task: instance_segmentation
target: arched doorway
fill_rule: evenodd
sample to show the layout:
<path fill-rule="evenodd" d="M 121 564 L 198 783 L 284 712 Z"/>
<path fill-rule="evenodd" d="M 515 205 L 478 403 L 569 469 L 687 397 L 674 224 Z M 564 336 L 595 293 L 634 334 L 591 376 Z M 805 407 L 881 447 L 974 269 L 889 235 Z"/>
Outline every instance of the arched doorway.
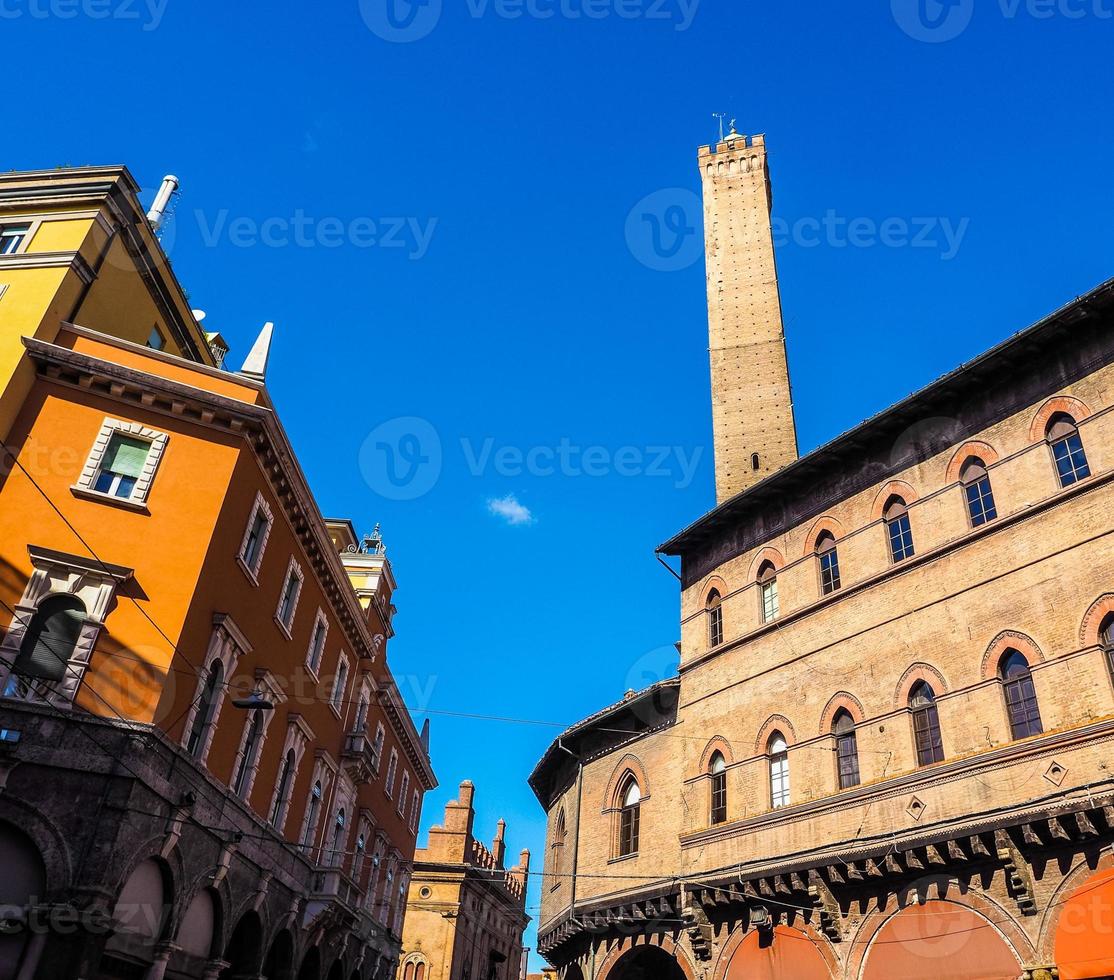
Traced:
<path fill-rule="evenodd" d="M 335 961 L 328 974 L 328 980 L 344 980 L 343 966 L 339 959 Z"/>
<path fill-rule="evenodd" d="M 160 859 L 148 858 L 137 865 L 125 881 L 117 898 L 112 916 L 119 925 L 107 942 L 100 964 L 100 974 L 107 977 L 127 976 L 151 964 L 154 960 L 156 944 L 166 938 L 165 934 L 173 902 L 173 888 L 169 871 Z"/>
<path fill-rule="evenodd" d="M 294 974 L 294 947 L 292 935 L 288 930 L 284 929 L 279 931 L 272 942 L 266 958 L 262 972 L 269 980 L 293 980 Z"/>
<path fill-rule="evenodd" d="M 1064 899 L 1055 933 L 1055 959 L 1061 980 L 1086 980 L 1090 978 L 1103 978 L 1114 975 L 1114 869 L 1109 869 L 1092 875 Z"/>
<path fill-rule="evenodd" d="M 0 867 L 4 868 L 0 880 L 0 908 L 4 909 L 4 917 L 9 920 L 15 910 L 25 911 L 30 906 L 42 900 L 46 887 L 46 870 L 41 854 L 32 840 L 14 826 L 0 822 Z M 14 932 L 0 931 L 0 980 L 15 980 L 28 945 L 29 932 L 22 929 Z"/>
<path fill-rule="evenodd" d="M 648 945 L 637 947 L 625 953 L 608 973 L 606 980 L 686 980 L 686 975 L 673 957 L 657 946 Z"/>
<path fill-rule="evenodd" d="M 228 980 L 243 976 L 253 976 L 258 974 L 262 957 L 263 929 L 259 915 L 253 910 L 249 910 L 241 917 L 234 930 L 225 949 L 223 958 L 229 965 L 221 974 L 222 980 Z"/>
<path fill-rule="evenodd" d="M 317 947 L 314 947 L 308 951 L 303 959 L 302 964 L 297 976 L 297 980 L 320 980 L 320 954 Z"/>
<path fill-rule="evenodd" d="M 732 956 L 724 980 L 830 980 L 831 972 L 815 942 L 805 933 L 796 929 L 779 925 L 768 936 L 755 929 L 749 931 Z M 895 980 L 896 975 L 887 980 Z"/>
<path fill-rule="evenodd" d="M 887 921 L 869 944 L 862 980 L 936 980 L 945 975 L 951 980 L 1016 980 L 1022 970 L 1021 964 L 1001 935 L 988 919 L 971 909 L 948 901 L 928 901 L 902 910 Z"/>

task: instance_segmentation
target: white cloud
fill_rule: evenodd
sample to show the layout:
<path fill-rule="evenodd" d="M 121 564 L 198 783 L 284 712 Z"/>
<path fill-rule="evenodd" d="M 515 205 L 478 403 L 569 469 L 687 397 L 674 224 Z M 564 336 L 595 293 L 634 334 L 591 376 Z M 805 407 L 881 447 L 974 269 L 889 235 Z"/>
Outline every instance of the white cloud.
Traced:
<path fill-rule="evenodd" d="M 510 493 L 504 498 L 488 498 L 487 506 L 490 513 L 503 519 L 511 526 L 535 524 L 535 518 L 530 509 L 518 501 L 514 494 Z"/>

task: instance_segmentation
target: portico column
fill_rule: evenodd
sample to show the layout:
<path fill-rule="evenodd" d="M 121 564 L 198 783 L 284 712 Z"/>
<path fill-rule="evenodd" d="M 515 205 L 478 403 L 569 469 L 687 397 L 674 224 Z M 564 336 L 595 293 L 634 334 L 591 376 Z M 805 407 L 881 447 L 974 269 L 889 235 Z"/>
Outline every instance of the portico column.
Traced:
<path fill-rule="evenodd" d="M 201 976 L 201 980 L 218 980 L 220 973 L 230 965 L 229 961 L 218 960 L 211 960 L 207 963 Z"/>
<path fill-rule="evenodd" d="M 169 942 L 161 942 L 155 948 L 155 959 L 144 976 L 144 980 L 163 980 L 168 965 L 169 957 L 181 947 Z"/>

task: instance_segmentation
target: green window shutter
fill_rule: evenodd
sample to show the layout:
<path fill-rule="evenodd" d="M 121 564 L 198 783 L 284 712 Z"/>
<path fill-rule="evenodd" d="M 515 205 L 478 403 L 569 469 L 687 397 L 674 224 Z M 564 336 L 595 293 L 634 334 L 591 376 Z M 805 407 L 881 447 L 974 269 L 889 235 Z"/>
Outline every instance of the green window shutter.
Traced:
<path fill-rule="evenodd" d="M 151 448 L 151 444 L 145 441 L 116 434 L 111 439 L 104 458 L 103 470 L 131 478 L 139 478 Z"/>

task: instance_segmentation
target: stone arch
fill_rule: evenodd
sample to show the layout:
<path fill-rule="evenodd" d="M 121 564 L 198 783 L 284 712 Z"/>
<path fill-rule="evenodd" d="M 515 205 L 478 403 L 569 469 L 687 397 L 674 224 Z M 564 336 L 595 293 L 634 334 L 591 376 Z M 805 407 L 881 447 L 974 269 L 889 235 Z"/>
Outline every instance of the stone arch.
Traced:
<path fill-rule="evenodd" d="M 980 677 L 984 680 L 996 678 L 999 661 L 1007 649 L 1015 649 L 1023 655 L 1031 666 L 1045 660 L 1044 654 L 1034 640 L 1026 634 L 1011 630 L 1004 630 L 997 635 L 988 646 L 983 656 L 980 669 Z"/>
<path fill-rule="evenodd" d="M 793 926 L 780 925 L 775 928 L 774 946 L 779 939 L 794 946 L 805 946 L 804 939 L 809 940 L 828 975 L 834 977 L 841 976 L 839 962 L 829 943 L 808 923 L 802 922 Z M 734 958 L 741 948 L 758 942 L 758 930 L 748 929 L 741 923 L 731 934 L 722 947 L 711 974 L 712 980 L 726 980 Z M 786 975 L 793 980 L 811 980 L 810 974 L 801 971 L 802 963 L 798 961 L 785 964 L 789 971 Z"/>
<path fill-rule="evenodd" d="M 713 589 L 719 592 L 721 599 L 726 598 L 728 593 L 728 586 L 724 579 L 718 575 L 711 575 L 702 583 L 699 598 L 701 612 L 706 608 L 709 595 Z"/>
<path fill-rule="evenodd" d="M 36 842 L 18 826 L 7 821 L 0 821 L 0 866 L 5 870 L 0 879 L 0 908 L 4 909 L 4 919 L 10 919 L 14 911 L 27 909 L 43 903 L 48 889 L 48 874 L 44 857 Z M 0 977 L 20 977 L 27 969 L 28 949 L 34 939 L 26 928 L 0 932 Z"/>
<path fill-rule="evenodd" d="M 918 662 L 913 664 L 904 672 L 897 685 L 895 692 L 893 707 L 899 709 L 906 707 L 908 703 L 910 691 L 918 681 L 925 681 L 932 686 L 937 696 L 947 693 L 950 688 L 942 673 L 935 667 L 923 662 Z"/>
<path fill-rule="evenodd" d="M 832 696 L 823 710 L 818 734 L 823 735 L 830 734 L 835 715 L 841 708 L 848 711 L 856 725 L 862 724 L 866 717 L 865 711 L 861 702 L 853 695 L 845 691 L 841 691 Z"/>
<path fill-rule="evenodd" d="M 708 772 L 712 757 L 716 751 L 722 754 L 725 762 L 729 766 L 735 763 L 735 759 L 730 744 L 722 735 L 716 735 L 711 738 L 705 747 L 701 756 L 699 773 L 703 774 Z"/>
<path fill-rule="evenodd" d="M 784 557 L 778 549 L 771 547 L 765 547 L 754 557 L 749 568 L 747 580 L 748 584 L 755 582 L 762 565 L 769 561 L 777 571 L 781 571 L 785 564 Z"/>
<path fill-rule="evenodd" d="M 1037 945 L 1038 956 L 1042 958 L 1042 962 L 1054 962 L 1059 928 L 1065 908 L 1074 892 L 1094 879 L 1101 880 L 1100 876 L 1108 877 L 1114 874 L 1114 858 L 1108 850 L 1099 855 L 1094 865 L 1090 864 L 1085 857 L 1080 858 L 1065 875 L 1050 897 L 1041 919 Z"/>
<path fill-rule="evenodd" d="M 970 457 L 976 457 L 982 460 L 987 469 L 999 460 L 999 454 L 992 446 L 985 442 L 974 440 L 965 443 L 958 448 L 949 461 L 946 472 L 946 484 L 953 484 L 959 481 L 963 466 Z"/>
<path fill-rule="evenodd" d="M 977 892 L 945 875 L 939 875 L 915 884 L 922 893 L 917 901 L 899 902 L 896 896 L 890 896 L 884 908 L 866 916 L 850 944 L 850 956 L 847 966 L 847 976 L 870 980 L 892 980 L 892 970 L 877 962 L 871 963 L 871 956 L 884 943 L 893 949 L 905 944 L 900 941 L 901 927 L 894 922 L 904 914 L 909 915 L 910 929 L 918 939 L 926 940 L 937 956 L 925 957 L 926 971 L 922 974 L 899 974 L 911 980 L 940 976 L 940 957 L 950 954 L 953 971 L 947 974 L 959 980 L 972 980 L 993 977 L 993 973 L 966 974 L 955 968 L 955 956 L 973 941 L 985 942 L 992 956 L 1003 948 L 1016 960 L 1016 969 L 1003 958 L 1001 965 L 1008 971 L 1001 976 L 1010 980 L 1021 974 L 1021 964 L 1032 962 L 1034 949 L 1024 930 L 1008 910 L 985 894 Z M 940 897 L 929 898 L 924 893 L 932 890 Z M 984 960 L 978 967 L 985 970 L 989 964 Z M 889 937 L 888 932 L 896 933 L 897 941 Z"/>
<path fill-rule="evenodd" d="M 840 540 L 846 536 L 843 526 L 838 520 L 829 515 L 824 515 L 815 520 L 806 534 L 803 542 L 802 557 L 811 557 L 815 552 L 816 540 L 822 532 L 827 531 L 832 534 L 838 544 Z"/>
<path fill-rule="evenodd" d="M 293 980 L 294 974 L 294 965 L 297 961 L 294 938 L 290 930 L 284 927 L 279 929 L 270 941 L 263 967 L 263 974 L 270 980 Z"/>
<path fill-rule="evenodd" d="M 259 973 L 266 950 L 264 942 L 266 935 L 265 924 L 261 915 L 253 906 L 249 906 L 239 915 L 228 939 L 221 958 L 230 964 L 220 976 L 229 979 L 243 975 L 253 976 Z"/>
<path fill-rule="evenodd" d="M 1092 646 L 1100 644 L 1100 630 L 1102 623 L 1110 613 L 1114 613 L 1114 593 L 1108 592 L 1096 599 L 1088 608 L 1081 623 L 1079 634 L 1080 641 L 1083 646 Z"/>
<path fill-rule="evenodd" d="M 629 937 L 624 939 L 610 950 L 597 971 L 597 980 L 608 980 L 612 975 L 624 956 L 642 947 L 655 946 L 674 959 L 687 980 L 697 980 L 697 974 L 691 962 L 682 947 L 669 936 L 662 935 L 650 937 L 636 937 L 638 941 Z"/>
<path fill-rule="evenodd" d="M 50 818 L 26 802 L 15 797 L 9 793 L 0 794 L 0 821 L 10 823 L 27 836 L 38 849 L 45 865 L 47 878 L 46 883 L 48 893 L 66 893 L 71 883 L 72 866 L 71 861 L 72 856 L 66 837 Z"/>
<path fill-rule="evenodd" d="M 1089 417 L 1092 413 L 1088 405 L 1078 398 L 1066 395 L 1052 396 L 1044 402 L 1034 415 L 1029 429 L 1029 440 L 1030 444 L 1044 441 L 1048 424 L 1051 418 L 1058 413 L 1065 413 L 1072 417 L 1077 424 Z"/>
<path fill-rule="evenodd" d="M 628 753 L 616 765 L 608 782 L 603 801 L 601 812 L 606 813 L 618 808 L 617 800 L 621 785 L 628 772 L 633 775 L 638 783 L 642 800 L 647 800 L 650 796 L 649 780 L 645 768 L 640 759 L 632 753 Z"/>
<path fill-rule="evenodd" d="M 774 714 L 767 719 L 759 730 L 758 736 L 755 743 L 755 754 L 761 756 L 766 754 L 768 742 L 774 731 L 780 731 L 789 747 L 797 742 L 797 734 L 792 724 L 784 715 Z"/>
<path fill-rule="evenodd" d="M 211 886 L 203 886 L 195 889 L 189 897 L 183 896 L 180 915 L 173 931 L 175 944 L 186 953 L 205 960 L 218 958 L 225 947 L 225 938 L 223 924 L 223 910 L 226 906 L 219 892 Z M 206 929 L 208 933 L 208 941 L 203 940 Z"/>
<path fill-rule="evenodd" d="M 892 480 L 882 487 L 878 492 L 873 503 L 871 513 L 871 520 L 874 522 L 882 519 L 885 508 L 890 498 L 896 495 L 902 498 L 906 505 L 912 505 L 919 497 L 916 490 L 907 482 L 899 480 Z"/>
<path fill-rule="evenodd" d="M 165 940 L 176 926 L 181 892 L 181 877 L 180 856 L 175 848 L 168 857 L 179 859 L 174 864 L 156 850 L 136 849 L 134 858 L 125 868 L 114 889 L 114 918 L 125 924 L 115 935 L 126 935 L 149 927 L 153 921 L 154 909 L 133 908 L 126 917 L 119 913 L 120 903 L 132 905 L 129 889 L 133 887 L 141 888 L 146 883 L 154 884 L 154 872 L 157 871 L 162 887 L 162 906 L 161 919 L 155 928 L 158 933 L 150 937 L 152 943 Z M 129 928 L 128 923 L 132 923 L 134 928 Z"/>

